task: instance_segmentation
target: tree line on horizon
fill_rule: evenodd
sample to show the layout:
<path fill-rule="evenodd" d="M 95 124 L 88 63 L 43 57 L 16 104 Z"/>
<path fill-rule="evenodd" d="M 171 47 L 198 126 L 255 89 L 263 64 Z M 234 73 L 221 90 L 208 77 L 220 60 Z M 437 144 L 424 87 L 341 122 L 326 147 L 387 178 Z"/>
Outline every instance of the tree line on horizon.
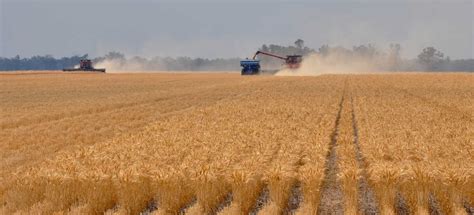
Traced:
<path fill-rule="evenodd" d="M 469 71 L 474 72 L 474 59 L 459 59 L 453 60 L 440 51 L 433 47 L 426 47 L 418 54 L 416 59 L 402 59 L 401 54 L 402 48 L 400 44 L 390 44 L 386 52 L 382 51 L 374 45 L 370 44 L 355 46 L 351 49 L 340 46 L 335 46 L 323 45 L 317 50 L 305 46 L 303 40 L 299 39 L 294 42 L 294 45 L 286 46 L 282 46 L 273 44 L 267 45 L 263 45 L 259 50 L 284 56 L 288 55 L 297 54 L 305 56 L 313 54 L 318 55 L 321 59 L 328 58 L 332 58 L 331 62 L 338 63 L 344 63 L 356 61 L 373 65 L 374 69 L 381 71 Z M 260 56 L 261 62 L 265 67 L 274 68 L 278 68 L 282 63 L 269 56 Z"/>
<path fill-rule="evenodd" d="M 474 59 L 459 59 L 453 60 L 440 51 L 433 47 L 427 47 L 422 50 L 416 59 L 401 59 L 401 45 L 397 44 L 390 44 L 387 52 L 382 51 L 372 44 L 353 46 L 351 49 L 340 46 L 334 46 L 324 45 L 316 50 L 305 46 L 303 40 L 297 39 L 293 45 L 285 46 L 273 44 L 264 44 L 258 50 L 272 53 L 283 56 L 295 54 L 299 54 L 305 56 L 315 54 L 323 58 L 331 57 L 336 58 L 342 62 L 353 61 L 362 61 L 373 64 L 375 68 L 381 71 L 469 71 L 474 72 Z M 149 59 L 137 56 L 130 58 L 119 52 L 110 52 L 103 56 L 90 59 L 95 63 L 110 61 L 119 67 L 125 70 L 141 70 L 150 71 L 154 70 L 171 71 L 227 71 L 240 70 L 239 62 L 242 58 L 217 58 L 213 59 L 203 58 L 178 57 L 174 58 L 170 57 L 156 57 Z M 56 58 L 50 55 L 40 56 L 35 56 L 28 58 L 22 58 L 18 55 L 11 58 L 0 57 L 0 71 L 33 70 L 60 70 L 64 68 L 71 68 L 78 64 L 81 59 L 90 57 L 86 54 L 68 57 Z M 264 68 L 280 68 L 282 61 L 263 55 L 259 57 Z"/>

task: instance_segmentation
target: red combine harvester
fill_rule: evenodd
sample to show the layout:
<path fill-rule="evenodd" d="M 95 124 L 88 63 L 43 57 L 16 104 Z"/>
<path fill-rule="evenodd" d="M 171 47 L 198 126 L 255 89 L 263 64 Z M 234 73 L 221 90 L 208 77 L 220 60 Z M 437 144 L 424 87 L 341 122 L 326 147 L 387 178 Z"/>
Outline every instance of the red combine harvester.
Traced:
<path fill-rule="evenodd" d="M 248 60 L 242 60 L 241 63 L 242 69 L 241 74 L 244 75 L 252 75 L 261 73 L 260 68 L 259 60 L 256 60 L 256 57 L 260 54 L 266 55 L 272 57 L 274 57 L 285 61 L 284 66 L 285 64 L 285 68 L 290 69 L 297 69 L 300 67 L 302 60 L 302 55 L 288 55 L 285 57 L 261 51 L 257 51 L 254 55 L 252 59 L 253 60 L 246 59 Z"/>
<path fill-rule="evenodd" d="M 88 59 L 83 59 L 79 61 L 81 62 L 80 63 L 79 68 L 66 68 L 62 70 L 65 72 L 81 71 L 92 72 L 100 72 L 105 73 L 106 69 L 97 69 L 92 66 L 92 61 Z"/>

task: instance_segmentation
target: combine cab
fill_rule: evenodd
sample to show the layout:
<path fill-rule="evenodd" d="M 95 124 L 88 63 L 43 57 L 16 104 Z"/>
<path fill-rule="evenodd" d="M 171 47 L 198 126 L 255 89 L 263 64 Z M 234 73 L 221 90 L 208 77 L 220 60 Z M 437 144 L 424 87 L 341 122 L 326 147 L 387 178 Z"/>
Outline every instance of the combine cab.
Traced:
<path fill-rule="evenodd" d="M 289 55 L 285 57 L 280 56 L 265 52 L 259 51 L 258 50 L 250 61 L 250 59 L 242 60 L 240 63 L 242 68 L 241 73 L 243 75 L 251 75 L 260 74 L 261 72 L 260 67 L 259 60 L 256 60 L 256 57 L 260 54 L 261 54 L 277 58 L 285 61 L 284 66 L 285 64 L 285 68 L 290 69 L 297 69 L 300 67 L 302 60 L 302 55 Z"/>
<path fill-rule="evenodd" d="M 298 69 L 301 65 L 302 60 L 302 56 L 300 55 L 288 55 L 286 59 L 285 60 L 285 64 L 287 68 L 292 69 Z"/>
<path fill-rule="evenodd" d="M 79 68 L 67 68 L 62 70 L 65 72 L 83 71 L 90 72 L 100 72 L 105 73 L 106 69 L 97 69 L 92 66 L 92 64 L 91 60 L 87 59 L 82 59 L 84 60 L 80 60 L 80 63 Z"/>

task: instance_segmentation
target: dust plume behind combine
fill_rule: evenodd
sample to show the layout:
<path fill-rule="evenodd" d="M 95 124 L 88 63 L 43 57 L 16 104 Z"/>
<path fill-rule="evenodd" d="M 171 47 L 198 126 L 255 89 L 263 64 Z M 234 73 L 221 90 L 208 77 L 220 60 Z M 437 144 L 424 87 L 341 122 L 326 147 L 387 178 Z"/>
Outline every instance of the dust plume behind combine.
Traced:
<path fill-rule="evenodd" d="M 130 58 L 122 57 L 115 58 L 106 56 L 104 59 L 96 59 L 94 66 L 98 68 L 107 68 L 108 73 L 149 73 L 154 72 L 177 71 L 199 71 L 208 72 L 231 71 L 235 71 L 239 69 L 239 63 L 238 65 L 239 58 L 231 58 L 225 59 L 221 58 L 215 59 L 195 58 L 185 57 L 155 57 L 151 58 L 135 57 Z"/>
<path fill-rule="evenodd" d="M 325 74 L 342 74 L 365 73 L 373 72 L 380 68 L 381 64 L 375 62 L 371 59 L 356 57 L 350 57 L 337 54 L 330 54 L 322 57 L 320 54 L 313 54 L 307 56 L 304 58 L 300 68 L 295 71 L 294 70 L 284 69 L 278 71 L 275 75 L 278 76 L 315 76 Z M 101 68 L 107 68 L 108 73 L 125 73 L 163 71 L 167 71 L 168 67 L 154 65 L 150 65 L 146 62 L 140 62 L 133 59 L 122 60 L 118 59 L 104 59 L 94 64 L 94 67 Z M 189 68 L 190 71 L 197 68 Z"/>
<path fill-rule="evenodd" d="M 107 72 L 110 73 L 123 73 L 140 72 L 144 72 L 148 71 L 146 68 L 146 66 L 139 62 L 135 62 L 132 60 L 125 61 L 116 59 L 104 59 L 94 64 L 95 67 L 100 68 L 107 68 Z"/>
<path fill-rule="evenodd" d="M 325 74 L 352 74 L 369 73 L 377 71 L 381 64 L 376 61 L 370 59 L 354 57 L 349 57 L 336 54 L 330 54 L 326 56 L 323 56 L 319 54 L 314 54 L 304 57 L 303 61 L 300 67 L 296 70 L 284 69 L 279 71 L 274 75 L 279 76 L 315 76 Z"/>

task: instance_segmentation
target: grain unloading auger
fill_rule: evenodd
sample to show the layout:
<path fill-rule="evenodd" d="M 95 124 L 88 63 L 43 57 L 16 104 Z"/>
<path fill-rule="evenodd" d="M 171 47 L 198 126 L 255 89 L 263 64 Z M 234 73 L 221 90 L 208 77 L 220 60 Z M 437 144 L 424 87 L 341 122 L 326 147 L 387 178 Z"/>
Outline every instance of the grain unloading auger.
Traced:
<path fill-rule="evenodd" d="M 242 67 L 241 74 L 242 75 L 253 75 L 258 74 L 261 72 L 260 67 L 260 61 L 255 58 L 260 54 L 266 55 L 272 57 L 284 60 L 284 65 L 286 69 L 290 69 L 292 70 L 297 69 L 300 67 L 302 60 L 302 55 L 288 55 L 284 57 L 266 52 L 261 51 L 257 51 L 254 55 L 252 59 L 248 59 L 240 61 L 241 67 Z"/>
<path fill-rule="evenodd" d="M 79 61 L 81 62 L 80 63 L 79 68 L 66 68 L 62 70 L 65 72 L 81 71 L 92 72 L 100 72 L 105 73 L 106 69 L 100 68 L 102 69 L 97 69 L 92 66 L 92 61 L 88 59 L 83 59 Z"/>

